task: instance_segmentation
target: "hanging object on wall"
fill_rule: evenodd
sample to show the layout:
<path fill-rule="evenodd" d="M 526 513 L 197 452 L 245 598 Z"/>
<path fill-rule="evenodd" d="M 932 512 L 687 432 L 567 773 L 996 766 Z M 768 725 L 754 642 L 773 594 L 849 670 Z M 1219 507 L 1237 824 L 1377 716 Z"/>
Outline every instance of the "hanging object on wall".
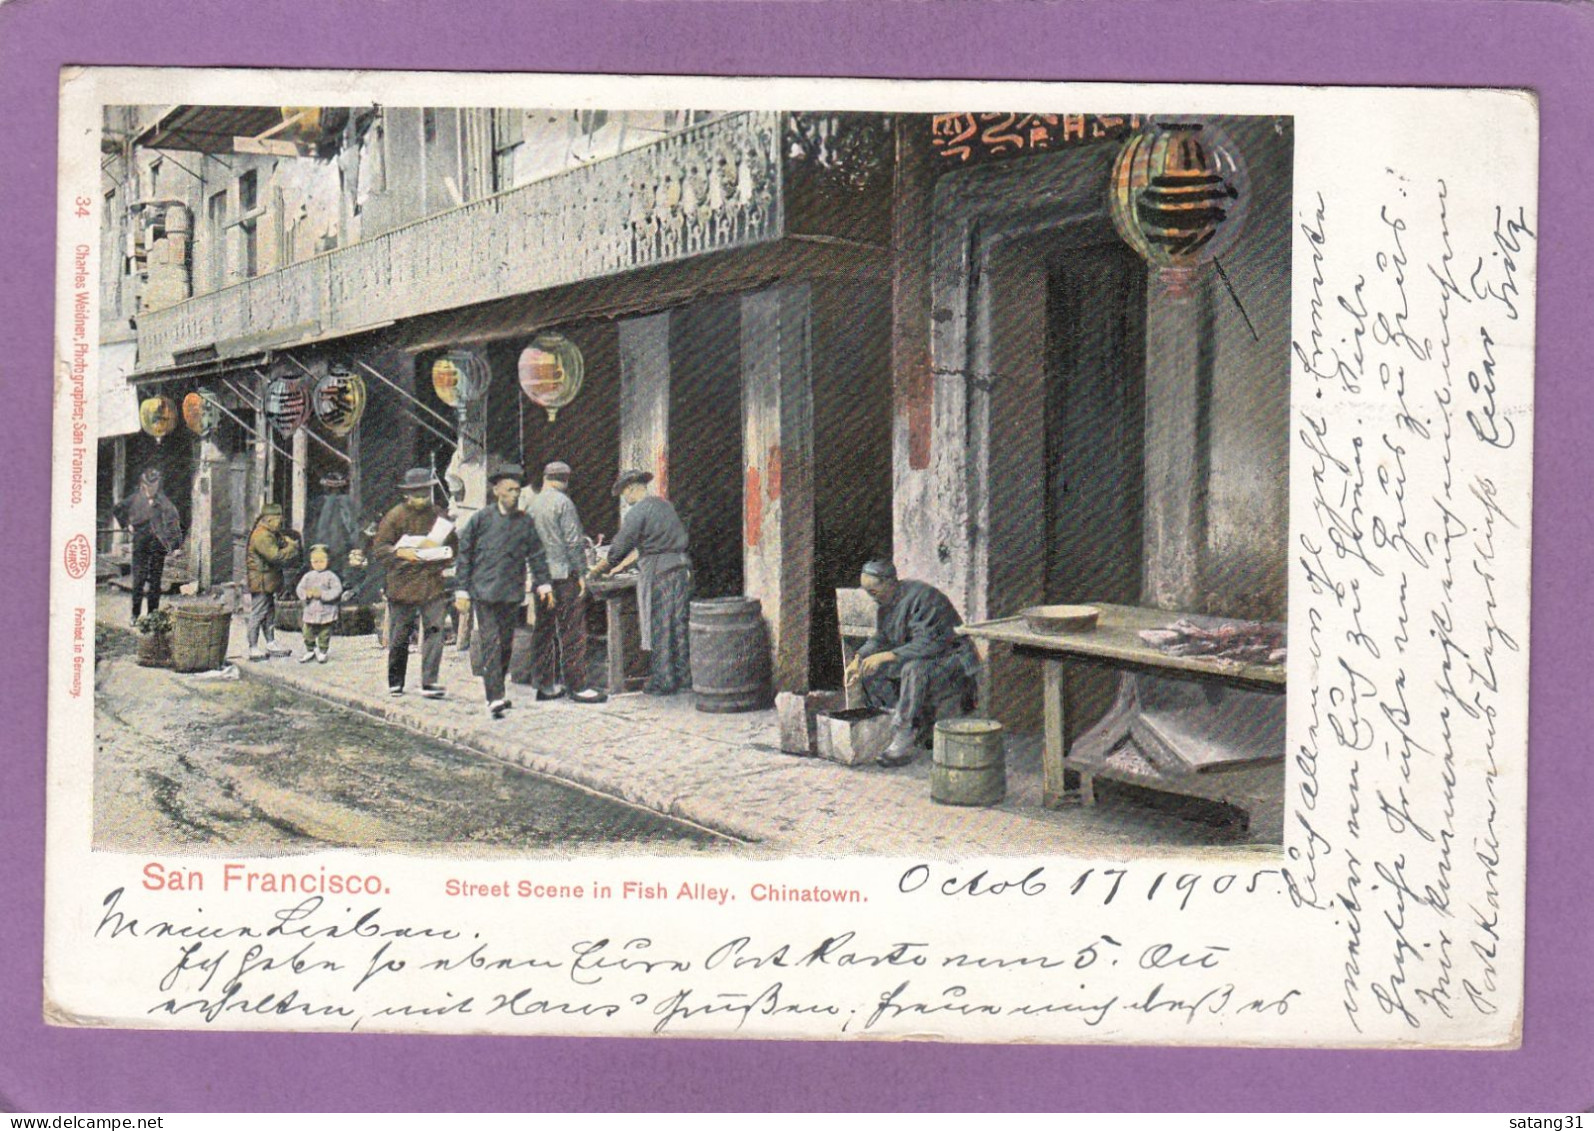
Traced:
<path fill-rule="evenodd" d="M 179 418 L 177 407 L 170 398 L 163 396 L 153 396 L 143 400 L 139 407 L 139 419 L 142 430 L 159 441 L 171 433 L 176 426 Z"/>
<path fill-rule="evenodd" d="M 1231 247 L 1243 228 L 1250 195 L 1249 175 L 1240 151 L 1220 129 L 1203 122 L 1152 122 L 1125 141 L 1112 170 L 1109 205 L 1117 233 L 1178 292 L 1186 289 L 1198 270 Z"/>
<path fill-rule="evenodd" d="M 306 423 L 310 414 L 310 398 L 305 389 L 303 381 L 298 379 L 278 378 L 271 381 L 266 387 L 263 403 L 266 417 L 276 431 L 284 437 L 291 435 Z"/>
<path fill-rule="evenodd" d="M 520 355 L 518 366 L 519 383 L 526 396 L 546 410 L 550 422 L 556 419 L 558 411 L 572 402 L 580 391 L 584 374 L 584 360 L 580 349 L 564 335 L 549 333 L 538 336 Z"/>
<path fill-rule="evenodd" d="M 189 430 L 202 437 L 212 434 L 221 421 L 222 415 L 220 404 L 210 390 L 204 389 L 187 393 L 182 403 L 182 418 Z"/>
<path fill-rule="evenodd" d="M 367 402 L 367 389 L 363 378 L 347 366 L 333 364 L 326 375 L 317 382 L 311 399 L 315 416 L 331 434 L 337 437 L 347 436 L 361 419 Z"/>
<path fill-rule="evenodd" d="M 432 382 L 435 393 L 444 404 L 457 409 L 476 401 L 486 392 L 489 381 L 489 372 L 485 361 L 477 354 L 467 351 L 450 351 L 435 360 L 432 367 Z"/>

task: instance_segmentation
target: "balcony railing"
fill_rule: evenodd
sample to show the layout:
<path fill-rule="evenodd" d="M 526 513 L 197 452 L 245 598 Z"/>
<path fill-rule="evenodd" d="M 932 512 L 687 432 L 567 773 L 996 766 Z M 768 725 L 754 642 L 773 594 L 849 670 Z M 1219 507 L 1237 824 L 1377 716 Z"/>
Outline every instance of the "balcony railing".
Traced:
<path fill-rule="evenodd" d="M 387 322 L 778 239 L 783 235 L 785 207 L 780 147 L 781 123 L 778 112 L 748 112 L 720 118 L 639 148 L 495 195 L 158 311 L 143 312 L 138 318 L 139 372 L 170 367 L 176 354 L 214 346 L 221 355 L 346 333 Z"/>

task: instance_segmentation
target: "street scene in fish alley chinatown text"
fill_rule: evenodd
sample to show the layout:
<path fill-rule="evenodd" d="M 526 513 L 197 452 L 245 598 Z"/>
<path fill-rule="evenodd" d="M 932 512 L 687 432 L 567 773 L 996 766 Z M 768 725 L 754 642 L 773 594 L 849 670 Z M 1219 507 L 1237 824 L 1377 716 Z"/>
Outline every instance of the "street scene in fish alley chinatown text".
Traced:
<path fill-rule="evenodd" d="M 1286 118 L 1120 114 L 910 114 L 177 105 L 108 107 L 102 137 L 94 845 L 105 850 L 380 848 L 427 853 L 1122 854 L 1279 845 L 1283 795 L 1292 122 Z"/>

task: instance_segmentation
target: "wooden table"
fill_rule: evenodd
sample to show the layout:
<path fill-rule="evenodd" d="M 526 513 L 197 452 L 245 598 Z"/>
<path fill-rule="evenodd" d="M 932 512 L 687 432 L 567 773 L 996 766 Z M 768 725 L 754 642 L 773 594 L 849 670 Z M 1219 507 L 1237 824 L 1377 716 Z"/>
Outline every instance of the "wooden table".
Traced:
<path fill-rule="evenodd" d="M 1183 614 L 1164 610 L 1096 603 L 1101 612 L 1097 627 L 1089 631 L 1049 634 L 1033 632 L 1020 616 L 961 626 L 957 632 L 982 641 L 1009 644 L 1017 654 L 1041 660 L 1043 668 L 1044 694 L 1043 804 L 1055 808 L 1078 788 L 1087 804 L 1093 802 L 1089 773 L 1066 760 L 1064 685 L 1066 665 L 1072 662 L 1096 663 L 1131 672 L 1187 679 L 1214 681 L 1230 686 L 1283 694 L 1287 677 L 1283 664 L 1242 663 L 1204 656 L 1171 656 L 1139 639 L 1141 630 L 1166 628 Z M 1198 787 L 1181 791 L 1208 797 L 1211 792 Z M 1273 764 L 1282 762 L 1283 749 Z"/>
<path fill-rule="evenodd" d="M 607 691 L 612 695 L 641 689 L 647 681 L 647 666 L 640 647 L 640 624 L 636 594 L 638 575 L 634 570 L 588 580 L 588 594 L 604 603 L 606 618 Z"/>

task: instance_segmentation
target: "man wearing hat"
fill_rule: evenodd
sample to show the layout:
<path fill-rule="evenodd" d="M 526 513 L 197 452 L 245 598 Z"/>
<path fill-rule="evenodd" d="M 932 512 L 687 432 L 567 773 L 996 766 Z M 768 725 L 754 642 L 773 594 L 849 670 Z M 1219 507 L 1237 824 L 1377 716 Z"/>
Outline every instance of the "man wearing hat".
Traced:
<path fill-rule="evenodd" d="M 650 695 L 670 695 L 690 688 L 689 613 L 691 590 L 691 568 L 688 535 L 672 504 L 646 490 L 653 474 L 635 469 L 622 470 L 611 492 L 629 505 L 605 561 L 593 567 L 593 577 L 622 570 L 634 562 L 639 563 L 638 600 L 642 649 L 651 653 L 650 675 L 644 689 Z"/>
<path fill-rule="evenodd" d="M 283 532 L 284 515 L 282 505 L 268 502 L 263 507 L 249 538 L 246 559 L 246 574 L 251 603 L 247 624 L 248 659 L 262 660 L 274 655 L 286 655 L 290 649 L 278 647 L 275 642 L 277 594 L 284 588 L 284 566 L 298 554 L 298 543 Z M 266 648 L 259 646 L 263 631 Z"/>
<path fill-rule="evenodd" d="M 492 503 L 473 514 L 458 535 L 459 550 L 455 576 L 456 606 L 464 616 L 474 609 L 483 662 L 483 681 L 489 712 L 497 720 L 512 706 L 505 693 L 505 679 L 512 653 L 514 630 L 521 624 L 528 572 L 538 595 L 551 617 L 556 603 L 543 545 L 534 520 L 517 506 L 525 475 L 519 465 L 503 464 L 488 479 Z"/>
<path fill-rule="evenodd" d="M 572 468 L 561 460 L 545 465 L 541 490 L 533 496 L 525 509 L 536 525 L 546 556 L 555 600 L 554 613 L 537 617 L 533 636 L 538 700 L 558 699 L 567 693 L 575 703 L 604 702 L 606 695 L 590 687 L 587 656 L 586 539 L 577 509 L 567 493 Z"/>
<path fill-rule="evenodd" d="M 860 681 L 869 705 L 892 713 L 893 739 L 878 761 L 883 766 L 902 766 L 914 760 L 924 733 L 932 730 L 937 718 L 961 715 L 973 693 L 979 662 L 971 642 L 954 631 L 963 622 L 947 596 L 928 583 L 899 579 L 894 563 L 880 558 L 863 565 L 859 584 L 877 605 L 877 631 L 860 647 L 845 674 L 849 686 Z"/>
<path fill-rule="evenodd" d="M 422 467 L 409 469 L 398 486 L 403 499 L 379 521 L 371 552 L 386 567 L 385 586 L 388 605 L 388 681 L 390 695 L 404 694 L 409 646 L 418 621 L 421 629 L 422 695 L 428 698 L 443 698 L 445 691 L 439 682 L 447 604 L 443 573 L 452 560 L 452 555 L 422 558 L 418 550 L 438 548 L 427 536 L 444 513 L 431 502 L 435 478 L 430 469 Z M 451 552 L 459 541 L 456 533 L 450 532 L 444 544 Z M 402 548 L 397 544 L 407 536 L 419 539 L 418 545 Z"/>
<path fill-rule="evenodd" d="M 115 519 L 131 531 L 132 617 L 135 622 L 140 618 L 146 598 L 150 612 L 158 610 L 162 589 L 162 577 L 166 555 L 180 546 L 183 533 L 175 506 L 162 490 L 162 472 L 151 466 L 141 474 L 138 487 L 131 496 L 117 505 L 113 512 Z"/>

